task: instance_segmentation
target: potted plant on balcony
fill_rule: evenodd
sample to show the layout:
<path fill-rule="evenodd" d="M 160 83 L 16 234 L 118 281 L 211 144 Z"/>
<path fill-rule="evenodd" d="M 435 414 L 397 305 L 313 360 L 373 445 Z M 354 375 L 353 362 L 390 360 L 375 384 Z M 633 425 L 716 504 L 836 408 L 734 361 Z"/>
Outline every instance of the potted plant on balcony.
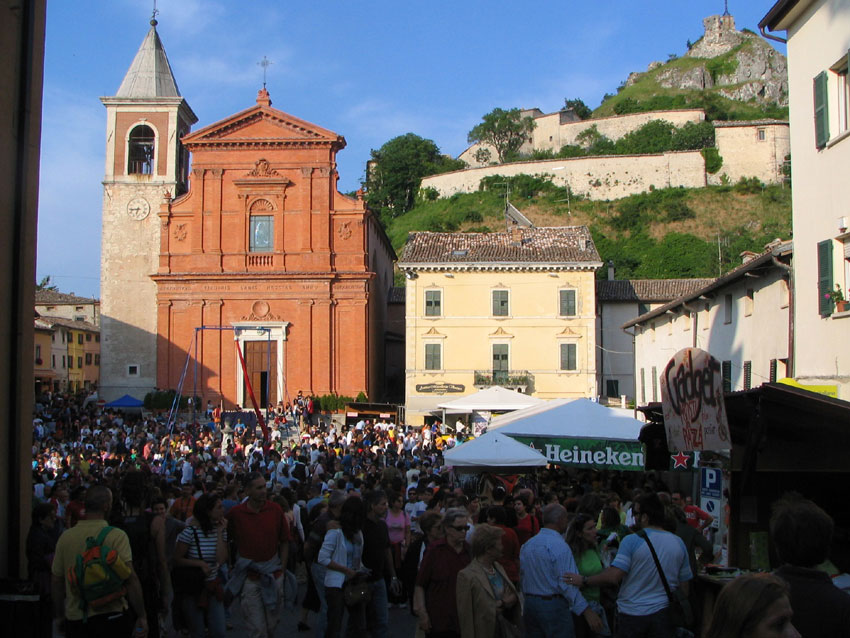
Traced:
<path fill-rule="evenodd" d="M 833 301 L 836 307 L 836 312 L 842 313 L 850 310 L 850 303 L 845 298 L 839 284 L 835 284 L 835 289 L 825 294 L 825 296 Z"/>

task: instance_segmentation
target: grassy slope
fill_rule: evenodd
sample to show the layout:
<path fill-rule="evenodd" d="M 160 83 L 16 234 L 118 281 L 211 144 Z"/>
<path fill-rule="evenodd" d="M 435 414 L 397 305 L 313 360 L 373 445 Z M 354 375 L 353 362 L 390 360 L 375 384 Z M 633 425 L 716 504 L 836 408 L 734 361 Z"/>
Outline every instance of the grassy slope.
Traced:
<path fill-rule="evenodd" d="M 611 201 L 565 201 L 565 191 L 557 189 L 522 200 L 511 200 L 536 226 L 586 225 L 590 227 L 603 260 L 614 259 L 621 277 L 717 276 L 717 243 L 719 235 L 725 271 L 739 265 L 738 253 L 743 250 L 761 251 L 765 243 L 775 238 L 789 238 L 791 227 L 791 193 L 789 187 L 777 186 L 743 188 L 726 186 L 687 190 L 673 189 Z M 492 192 L 477 192 L 421 204 L 406 214 L 392 221 L 386 231 L 399 254 L 410 231 L 504 231 L 503 196 Z M 692 211 L 694 217 L 678 221 L 668 221 L 671 200 Z M 640 205 L 641 214 L 638 221 L 625 227 L 619 220 L 622 210 Z M 674 250 L 666 243 L 675 237 L 682 241 L 684 254 L 681 259 L 664 259 L 665 250 Z"/>

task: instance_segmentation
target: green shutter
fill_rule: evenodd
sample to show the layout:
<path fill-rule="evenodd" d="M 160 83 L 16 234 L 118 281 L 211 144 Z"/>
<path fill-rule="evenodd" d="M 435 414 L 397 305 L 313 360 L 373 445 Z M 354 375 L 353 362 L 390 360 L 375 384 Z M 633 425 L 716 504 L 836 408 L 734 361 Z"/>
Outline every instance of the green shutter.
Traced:
<path fill-rule="evenodd" d="M 825 240 L 817 244 L 818 282 L 818 305 L 820 316 L 827 316 L 831 315 L 834 309 L 834 304 L 829 294 L 833 289 L 833 261 L 832 257 L 833 249 L 832 240 Z"/>
<path fill-rule="evenodd" d="M 828 93 L 827 89 L 828 77 L 826 72 L 821 72 L 814 80 L 814 101 L 815 131 L 816 147 L 820 149 L 824 147 L 829 139 L 828 105 Z"/>
<path fill-rule="evenodd" d="M 576 316 L 576 290 L 562 290 L 560 293 L 560 316 Z"/>
<path fill-rule="evenodd" d="M 577 349 L 576 344 L 561 344 L 560 350 L 561 352 L 561 370 L 569 371 L 573 371 L 577 369 Z"/>

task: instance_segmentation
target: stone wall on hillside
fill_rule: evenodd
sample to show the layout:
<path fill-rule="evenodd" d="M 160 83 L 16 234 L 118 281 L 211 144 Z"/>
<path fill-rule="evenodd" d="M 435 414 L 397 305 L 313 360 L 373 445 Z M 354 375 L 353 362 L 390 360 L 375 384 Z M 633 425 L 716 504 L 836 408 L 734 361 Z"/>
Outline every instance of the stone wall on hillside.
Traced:
<path fill-rule="evenodd" d="M 564 187 L 569 186 L 572 192 L 592 200 L 614 199 L 648 191 L 652 188 L 683 187 L 688 188 L 700 188 L 706 186 L 706 177 L 704 160 L 699 150 L 648 155 L 607 156 L 522 162 L 474 168 L 427 177 L 422 180 L 421 188 L 433 188 L 443 197 L 449 197 L 456 193 L 468 193 L 477 191 L 482 178 L 492 175 L 512 176 L 521 174 L 536 175 L 550 175 L 554 184 Z"/>
<path fill-rule="evenodd" d="M 520 151 L 529 153 L 535 150 L 550 150 L 557 152 L 562 146 L 578 144 L 577 139 L 580 134 L 595 125 L 599 133 L 615 141 L 654 120 L 665 120 L 680 128 L 689 122 L 699 123 L 705 119 L 704 111 L 700 109 L 684 109 L 680 110 L 645 112 L 576 121 L 558 112 L 535 117 L 536 126 L 532 133 L 531 143 L 524 146 Z M 485 144 L 473 144 L 458 157 L 472 167 L 488 166 L 488 162 L 479 162 L 476 158 L 476 152 L 482 148 L 489 149 L 492 162 L 497 156 L 495 150 Z"/>

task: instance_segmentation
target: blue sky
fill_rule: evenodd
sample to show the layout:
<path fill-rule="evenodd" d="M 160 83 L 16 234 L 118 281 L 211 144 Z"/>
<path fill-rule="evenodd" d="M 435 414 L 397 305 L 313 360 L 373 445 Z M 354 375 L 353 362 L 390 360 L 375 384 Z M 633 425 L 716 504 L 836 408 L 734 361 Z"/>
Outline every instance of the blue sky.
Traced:
<path fill-rule="evenodd" d="M 723 0 L 602 0 L 592 3 L 569 0 L 541 0 L 535 4 L 496 0 L 342 0 L 287 2 L 280 0 L 158 0 L 158 28 L 179 87 L 199 119 L 196 130 L 253 105 L 262 81 L 261 58 L 271 59 L 267 81 L 274 107 L 344 135 L 348 145 L 337 157 L 342 191 L 358 189 L 370 152 L 397 135 L 412 132 L 435 141 L 444 152 L 456 156 L 466 148 L 466 133 L 492 108 L 538 107 L 546 113 L 560 109 L 565 98 L 580 97 L 593 109 L 633 71 L 644 71 L 650 62 L 686 52 L 686 42 L 702 36 L 702 18 L 723 12 Z M 105 145 L 105 109 L 97 98 L 114 95 L 149 27 L 152 0 L 54 0 L 48 4 L 42 139 L 37 277 L 49 275 L 62 291 L 99 297 L 100 224 Z M 757 31 L 757 23 L 773 4 L 773 0 L 729 0 L 738 27 Z"/>

